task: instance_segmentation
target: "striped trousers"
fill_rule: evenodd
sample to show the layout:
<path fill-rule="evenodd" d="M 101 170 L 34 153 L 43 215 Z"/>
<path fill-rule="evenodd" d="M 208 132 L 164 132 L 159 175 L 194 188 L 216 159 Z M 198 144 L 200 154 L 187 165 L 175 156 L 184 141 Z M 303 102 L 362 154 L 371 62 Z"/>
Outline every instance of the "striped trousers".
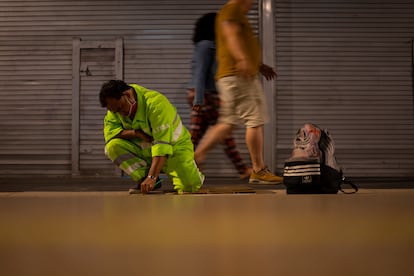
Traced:
<path fill-rule="evenodd" d="M 219 115 L 219 111 L 220 101 L 218 94 L 213 92 L 206 92 L 205 95 L 204 104 L 199 112 L 192 110 L 190 120 L 190 127 L 191 139 L 194 145 L 195 149 L 206 132 L 209 126 L 216 124 Z M 231 161 L 239 174 L 243 174 L 247 171 L 247 167 L 243 161 L 237 148 L 235 140 L 233 136 L 229 136 L 224 139 L 224 149 L 225 153 Z M 194 96 L 194 89 L 189 89 L 187 98 L 188 102 L 191 107 L 193 106 Z"/>

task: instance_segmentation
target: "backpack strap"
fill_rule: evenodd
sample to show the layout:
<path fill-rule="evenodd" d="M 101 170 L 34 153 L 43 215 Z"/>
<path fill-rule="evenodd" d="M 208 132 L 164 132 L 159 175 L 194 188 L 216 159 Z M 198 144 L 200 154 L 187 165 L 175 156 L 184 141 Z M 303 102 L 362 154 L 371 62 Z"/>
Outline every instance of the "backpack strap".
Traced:
<path fill-rule="evenodd" d="M 339 185 L 339 189 L 342 193 L 347 194 L 353 194 L 357 192 L 358 191 L 358 187 L 352 182 L 353 181 L 346 179 L 343 175 L 341 183 Z M 350 186 L 354 189 L 354 191 L 348 192 L 342 189 L 341 185 L 343 184 L 346 184 Z"/>

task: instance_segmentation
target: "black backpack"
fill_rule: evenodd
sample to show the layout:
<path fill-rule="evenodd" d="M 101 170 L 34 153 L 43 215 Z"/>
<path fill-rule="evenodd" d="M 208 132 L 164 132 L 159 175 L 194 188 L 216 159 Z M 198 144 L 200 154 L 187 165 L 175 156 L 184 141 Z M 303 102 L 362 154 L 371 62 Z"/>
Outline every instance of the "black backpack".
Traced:
<path fill-rule="evenodd" d="M 341 169 L 338 165 L 334 153 L 335 149 L 333 140 L 327 130 L 323 130 L 315 125 L 307 123 L 297 131 L 294 141 L 294 148 L 290 158 L 285 161 L 283 179 L 287 194 L 335 194 L 339 191 L 345 193 L 356 193 L 359 188 L 349 180 L 344 177 Z M 342 184 L 349 184 L 354 190 L 349 192 L 342 189 Z"/>

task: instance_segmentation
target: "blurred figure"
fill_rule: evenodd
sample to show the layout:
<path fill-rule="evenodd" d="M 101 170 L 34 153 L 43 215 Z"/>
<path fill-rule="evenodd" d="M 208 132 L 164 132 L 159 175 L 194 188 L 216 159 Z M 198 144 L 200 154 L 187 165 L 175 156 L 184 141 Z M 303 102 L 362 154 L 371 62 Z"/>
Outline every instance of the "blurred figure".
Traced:
<path fill-rule="evenodd" d="M 263 151 L 264 144 L 263 127 L 267 120 L 266 101 L 259 79 L 259 72 L 269 81 L 276 77 L 275 71 L 270 67 L 261 63 L 261 52 L 259 43 L 252 30 L 247 15 L 253 4 L 253 0 L 230 0 L 222 7 L 217 16 L 215 25 L 216 33 L 217 55 L 218 68 L 216 74 L 217 85 L 221 103 L 218 123 L 210 128 L 196 150 L 195 155 L 196 162 L 199 164 L 203 162 L 208 151 L 218 142 L 222 142 L 223 138 L 229 136 L 240 120 L 244 122 L 246 129 L 246 143 L 249 150 L 253 168 L 253 172 L 250 176 L 249 183 L 264 184 L 278 184 L 283 182 L 283 178 L 270 172 L 264 162 Z"/>
<path fill-rule="evenodd" d="M 197 147 L 200 140 L 203 137 L 209 126 L 216 124 L 218 116 L 218 111 L 220 102 L 215 84 L 215 75 L 217 67 L 216 58 L 215 33 L 215 25 L 216 13 L 208 13 L 199 18 L 195 25 L 193 36 L 194 49 L 192 61 L 192 80 L 188 90 L 188 102 L 192 108 L 190 122 L 190 126 L 191 138 L 195 148 Z M 248 168 L 243 161 L 236 147 L 236 143 L 233 136 L 229 135 L 223 142 L 225 146 L 225 152 L 232 162 L 239 174 L 241 179 L 249 178 L 252 168 Z"/>

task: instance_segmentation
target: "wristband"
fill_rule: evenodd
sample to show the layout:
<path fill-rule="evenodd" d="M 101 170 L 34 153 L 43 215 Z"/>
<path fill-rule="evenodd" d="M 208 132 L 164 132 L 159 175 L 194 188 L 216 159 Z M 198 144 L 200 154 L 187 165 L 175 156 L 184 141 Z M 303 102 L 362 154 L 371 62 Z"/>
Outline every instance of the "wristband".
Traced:
<path fill-rule="evenodd" d="M 152 175 L 148 175 L 147 178 L 149 178 L 153 180 L 156 180 L 158 178 Z"/>

